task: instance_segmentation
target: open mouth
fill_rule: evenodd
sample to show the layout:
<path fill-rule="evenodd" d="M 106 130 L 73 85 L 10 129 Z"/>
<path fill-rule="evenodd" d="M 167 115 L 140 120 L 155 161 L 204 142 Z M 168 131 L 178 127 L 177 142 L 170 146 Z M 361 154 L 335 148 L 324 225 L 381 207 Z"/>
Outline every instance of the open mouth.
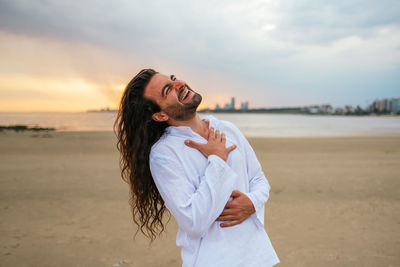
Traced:
<path fill-rule="evenodd" d="M 181 90 L 179 94 L 179 101 L 182 102 L 188 97 L 190 93 L 190 89 L 188 89 L 188 88 L 185 84 Z"/>

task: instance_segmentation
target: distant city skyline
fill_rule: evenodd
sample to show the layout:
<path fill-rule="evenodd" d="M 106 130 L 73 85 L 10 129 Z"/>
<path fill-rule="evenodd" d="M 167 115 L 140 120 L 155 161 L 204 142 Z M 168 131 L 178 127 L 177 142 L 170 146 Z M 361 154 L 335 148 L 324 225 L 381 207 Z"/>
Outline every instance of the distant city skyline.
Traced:
<path fill-rule="evenodd" d="M 266 108 L 279 108 L 304 107 L 302 108 L 308 107 L 312 110 L 314 108 L 321 109 L 325 112 L 329 113 L 333 112 L 335 108 L 342 108 L 351 110 L 357 107 L 368 110 L 373 110 L 381 112 L 388 112 L 392 111 L 396 112 L 400 111 L 400 97 L 393 97 L 391 98 L 384 98 L 376 99 L 370 103 L 368 103 L 364 106 L 360 105 L 344 105 L 344 107 L 337 106 L 335 107 L 328 103 L 322 104 L 306 105 L 304 106 L 300 105 L 296 106 L 268 107 L 255 107 L 255 109 Z M 206 108 L 209 110 L 249 110 L 249 102 L 245 101 L 240 103 L 240 107 L 236 107 L 236 97 L 231 96 L 230 102 L 224 102 L 226 103 L 221 105 L 218 102 L 213 109 L 212 107 Z"/>
<path fill-rule="evenodd" d="M 343 107 L 334 107 L 329 104 L 325 104 L 291 107 L 269 108 L 249 108 L 248 102 L 242 102 L 238 110 L 235 105 L 235 99 L 233 96 L 230 103 L 226 103 L 222 108 L 218 103 L 214 109 L 203 109 L 198 112 L 234 113 L 264 113 L 293 114 L 316 115 L 348 115 L 352 116 L 385 115 L 392 115 L 396 116 L 400 115 L 400 97 L 396 98 L 384 98 L 375 100 L 366 107 L 347 105 Z"/>
<path fill-rule="evenodd" d="M 397 1 L 378 1 L 367 0 L 362 3 L 342 0 L 329 2 L 313 0 L 288 2 L 275 0 L 261 1 L 257 0 L 185 1 L 172 0 L 167 2 L 119 1 L 92 0 L 81 2 L 51 0 L 43 2 L 0 0 L 0 107 L 0 111 L 82 111 L 106 106 L 116 108 L 126 84 L 140 69 L 150 67 L 166 74 L 173 74 L 186 82 L 203 96 L 202 108 L 212 108 L 234 94 L 238 103 L 248 101 L 252 108 L 303 106 L 325 103 L 335 106 L 358 105 L 365 107 L 376 99 L 398 97 L 400 90 L 400 7 Z"/>
<path fill-rule="evenodd" d="M 299 105 L 300 106 L 266 107 L 256 107 L 252 109 L 278 109 L 295 108 L 299 108 L 308 109 L 312 113 L 322 112 L 325 113 L 333 113 L 338 110 L 349 111 L 353 111 L 360 108 L 370 111 L 383 112 L 389 112 L 393 111 L 396 112 L 400 111 L 400 97 L 395 98 L 387 98 L 377 99 L 371 103 L 363 107 L 360 105 L 333 106 L 329 104 L 316 104 L 303 106 Z M 240 106 L 236 106 L 236 98 L 231 96 L 230 102 L 223 104 L 218 103 L 213 107 L 200 108 L 199 110 L 221 111 L 240 110 L 245 111 L 250 109 L 248 101 L 241 102 Z M 107 106 L 102 108 L 94 109 L 89 109 L 86 111 L 93 112 L 114 112 L 118 109 Z"/>

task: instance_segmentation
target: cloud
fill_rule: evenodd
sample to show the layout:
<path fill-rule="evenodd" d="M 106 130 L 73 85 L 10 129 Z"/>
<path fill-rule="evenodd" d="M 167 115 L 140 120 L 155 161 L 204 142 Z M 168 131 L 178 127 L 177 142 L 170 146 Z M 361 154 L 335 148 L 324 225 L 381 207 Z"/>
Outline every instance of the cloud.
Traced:
<path fill-rule="evenodd" d="M 237 95 L 257 106 L 268 105 L 282 106 L 334 100 L 334 104 L 344 104 L 351 97 L 354 102 L 379 95 L 390 96 L 400 84 L 393 75 L 399 73 L 400 65 L 400 4 L 396 1 L 325 1 L 309 0 L 289 1 L 285 0 L 213 1 L 131 1 L 123 0 L 117 1 L 93 0 L 81 2 L 48 0 L 41 1 L 1 0 L 0 5 L 0 29 L 10 35 L 25 36 L 26 40 L 39 40 L 43 43 L 57 43 L 57 49 L 50 52 L 51 57 L 59 55 L 63 61 L 63 72 L 79 76 L 91 83 L 96 83 L 103 94 L 113 99 L 117 98 L 121 83 L 141 66 L 149 66 L 168 71 L 181 73 L 190 77 L 192 83 L 207 87 L 221 95 Z M 56 64 L 45 55 L 46 49 L 34 48 L 48 64 L 30 69 L 10 58 L 10 69 L 45 75 L 59 75 L 57 68 L 47 68 Z M 363 87 L 364 83 L 377 85 L 375 90 L 370 89 L 368 95 L 355 89 L 354 84 Z M 329 89 L 329 83 L 336 83 L 339 76 L 342 80 L 335 91 Z M 204 82 L 204 75 L 209 75 L 214 84 Z M 22 41 L 19 46 L 22 51 L 30 43 Z M 26 55 L 33 62 L 39 59 Z M 221 89 L 220 85 L 225 83 L 227 89 Z M 385 84 L 385 88 L 380 88 L 379 83 Z M 363 82 L 357 83 L 355 77 Z"/>

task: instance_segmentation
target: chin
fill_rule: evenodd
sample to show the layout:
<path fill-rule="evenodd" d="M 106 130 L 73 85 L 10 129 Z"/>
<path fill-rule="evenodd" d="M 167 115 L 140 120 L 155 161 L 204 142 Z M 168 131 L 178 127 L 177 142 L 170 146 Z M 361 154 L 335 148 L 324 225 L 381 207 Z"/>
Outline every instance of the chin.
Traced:
<path fill-rule="evenodd" d="M 177 121 L 185 121 L 193 118 L 196 114 L 197 109 L 200 104 L 202 100 L 202 96 L 200 94 L 196 93 L 195 93 L 190 101 L 191 102 L 186 103 L 182 105 L 182 103 L 172 105 L 164 109 L 165 112 L 173 119 Z"/>
<path fill-rule="evenodd" d="M 202 100 L 202 96 L 200 94 L 196 93 L 195 94 L 192 99 L 191 103 L 193 106 L 195 111 L 196 111 Z"/>

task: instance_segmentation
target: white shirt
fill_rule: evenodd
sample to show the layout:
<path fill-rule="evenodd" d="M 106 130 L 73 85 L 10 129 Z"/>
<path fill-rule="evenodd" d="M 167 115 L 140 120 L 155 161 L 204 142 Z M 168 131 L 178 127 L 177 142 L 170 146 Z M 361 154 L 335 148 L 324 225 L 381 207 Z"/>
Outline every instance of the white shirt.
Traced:
<path fill-rule="evenodd" d="M 273 248 L 269 238 L 264 228 L 264 205 L 269 196 L 270 185 L 265 177 L 260 164 L 253 150 L 241 132 L 230 122 L 219 120 L 212 116 L 205 116 L 201 119 L 209 120 L 209 126 L 226 134 L 226 147 L 236 144 L 237 148 L 230 153 L 226 162 L 216 155 L 211 155 L 207 158 L 198 150 L 185 145 L 184 140 L 189 139 L 201 143 L 207 143 L 206 139 L 192 131 L 190 127 L 168 127 L 164 135 L 153 145 L 150 155 L 150 167 L 153 178 L 167 209 L 172 213 L 179 225 L 176 244 L 182 248 L 181 255 L 184 267 L 223 267 L 227 266 L 250 267 L 272 266 L 280 262 Z M 221 222 L 215 220 L 219 217 L 230 197 L 233 190 L 238 190 L 246 194 L 254 205 L 256 212 L 240 224 L 224 228 L 220 227 Z"/>

